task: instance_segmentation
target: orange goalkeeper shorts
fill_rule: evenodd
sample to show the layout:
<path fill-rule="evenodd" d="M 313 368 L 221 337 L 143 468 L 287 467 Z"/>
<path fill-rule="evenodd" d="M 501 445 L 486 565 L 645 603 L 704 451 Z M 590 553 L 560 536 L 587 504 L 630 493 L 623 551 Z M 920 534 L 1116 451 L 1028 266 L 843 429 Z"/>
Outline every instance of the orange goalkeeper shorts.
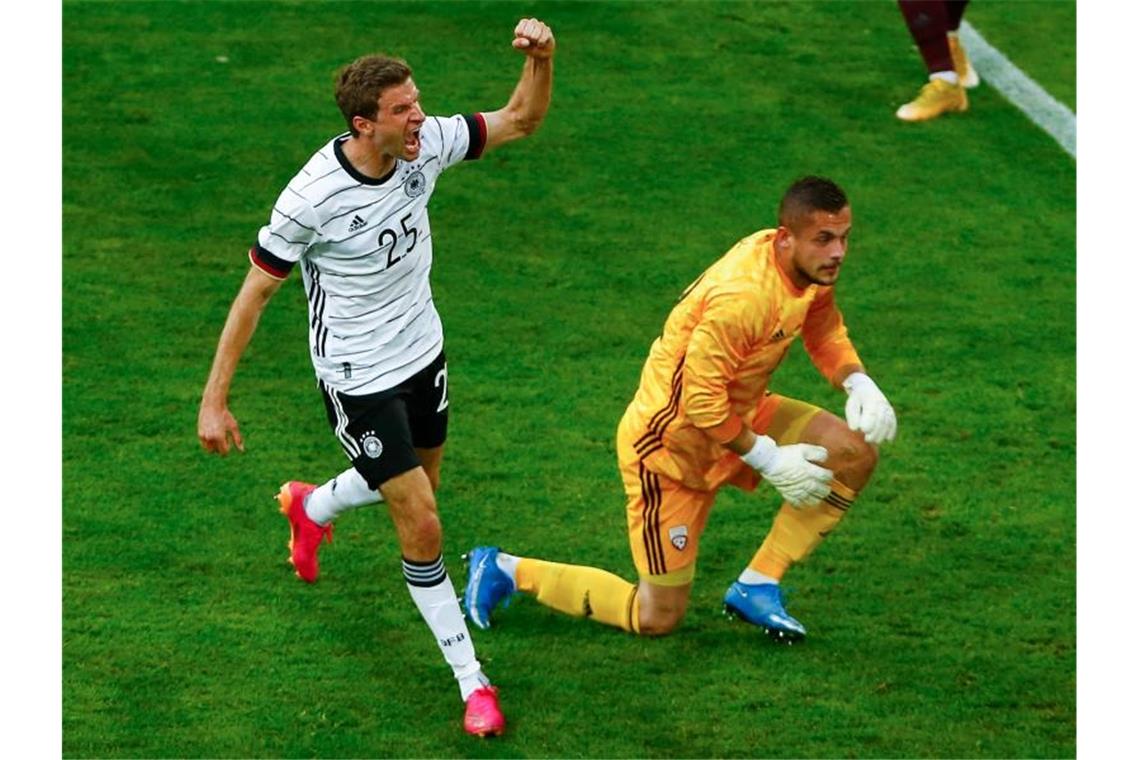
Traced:
<path fill-rule="evenodd" d="M 695 490 L 647 468 L 634 449 L 635 435 L 623 424 L 618 427 L 617 448 L 619 468 L 627 501 L 626 515 L 629 540 L 634 562 L 640 577 L 656 585 L 678 586 L 690 583 L 694 577 L 699 544 L 718 490 Z M 796 442 L 811 418 L 821 411 L 819 407 L 791 398 L 770 394 L 761 399 L 753 423 L 755 433 L 769 435 L 780 445 Z M 741 461 L 738 472 L 726 482 L 749 489 L 754 488 L 760 479 Z"/>

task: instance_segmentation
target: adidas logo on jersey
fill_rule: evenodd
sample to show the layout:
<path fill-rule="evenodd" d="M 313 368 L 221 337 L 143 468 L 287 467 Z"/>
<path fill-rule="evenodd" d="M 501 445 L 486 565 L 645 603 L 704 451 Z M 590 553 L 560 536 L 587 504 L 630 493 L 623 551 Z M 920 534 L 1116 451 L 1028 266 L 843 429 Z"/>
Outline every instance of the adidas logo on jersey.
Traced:
<path fill-rule="evenodd" d="M 366 222 L 362 217 L 358 215 L 354 215 L 354 216 L 350 223 L 349 227 L 349 231 L 354 232 L 365 226 Z"/>
<path fill-rule="evenodd" d="M 772 337 L 771 336 L 770 342 L 776 342 L 785 338 L 787 333 L 780 327 Z"/>

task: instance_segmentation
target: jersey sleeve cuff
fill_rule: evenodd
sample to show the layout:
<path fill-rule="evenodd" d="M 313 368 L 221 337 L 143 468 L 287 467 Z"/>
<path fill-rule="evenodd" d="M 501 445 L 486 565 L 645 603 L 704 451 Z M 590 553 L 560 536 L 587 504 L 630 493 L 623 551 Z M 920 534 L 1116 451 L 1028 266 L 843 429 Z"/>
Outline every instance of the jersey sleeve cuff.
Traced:
<path fill-rule="evenodd" d="M 482 113 L 467 114 L 463 117 L 467 123 L 469 134 L 469 146 L 463 160 L 475 160 L 481 157 L 486 144 L 487 134 L 487 130 L 485 118 Z"/>
<path fill-rule="evenodd" d="M 285 280 L 296 262 L 286 261 L 274 255 L 259 244 L 255 244 L 249 251 L 249 258 L 252 264 L 269 276 L 278 280 Z"/>
<path fill-rule="evenodd" d="M 714 426 L 706 428 L 701 428 L 704 433 L 723 445 L 735 438 L 739 434 L 743 427 L 743 421 L 738 415 L 732 414 L 724 421 Z"/>
<path fill-rule="evenodd" d="M 839 384 L 836 379 L 840 372 L 846 368 L 854 366 L 863 367 L 859 354 L 849 345 L 820 358 L 819 363 L 820 373 L 837 388 Z"/>

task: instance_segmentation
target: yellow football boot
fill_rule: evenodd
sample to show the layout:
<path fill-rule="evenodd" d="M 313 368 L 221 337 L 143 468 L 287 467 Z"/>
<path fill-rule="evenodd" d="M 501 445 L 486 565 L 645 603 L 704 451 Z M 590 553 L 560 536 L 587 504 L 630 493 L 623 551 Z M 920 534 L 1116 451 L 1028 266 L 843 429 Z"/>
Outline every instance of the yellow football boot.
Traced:
<path fill-rule="evenodd" d="M 961 43 L 957 34 L 952 33 L 947 36 L 954 67 L 959 79 L 960 84 L 967 89 L 972 89 L 979 84 L 980 79 L 976 71 L 971 64 L 964 48 Z"/>
<path fill-rule="evenodd" d="M 968 108 L 968 102 L 964 88 L 960 85 L 953 85 L 941 79 L 935 78 L 924 85 L 914 100 L 901 106 L 896 112 L 897 117 L 905 121 L 922 121 L 935 118 L 946 112 L 965 112 Z"/>

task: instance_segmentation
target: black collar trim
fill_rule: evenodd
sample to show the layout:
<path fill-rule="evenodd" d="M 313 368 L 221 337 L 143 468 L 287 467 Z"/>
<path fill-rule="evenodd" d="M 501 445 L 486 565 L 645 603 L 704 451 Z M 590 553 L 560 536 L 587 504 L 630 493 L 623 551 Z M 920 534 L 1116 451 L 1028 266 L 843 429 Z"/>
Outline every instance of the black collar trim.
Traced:
<path fill-rule="evenodd" d="M 343 143 L 347 141 L 348 136 L 347 134 L 337 138 L 334 142 L 334 152 L 338 161 L 343 169 L 354 179 L 363 184 L 377 186 L 383 184 L 392 178 L 395 174 L 399 164 L 399 159 L 394 165 L 391 171 L 382 177 L 378 178 L 368 176 L 359 171 L 346 156 L 343 150 Z"/>

